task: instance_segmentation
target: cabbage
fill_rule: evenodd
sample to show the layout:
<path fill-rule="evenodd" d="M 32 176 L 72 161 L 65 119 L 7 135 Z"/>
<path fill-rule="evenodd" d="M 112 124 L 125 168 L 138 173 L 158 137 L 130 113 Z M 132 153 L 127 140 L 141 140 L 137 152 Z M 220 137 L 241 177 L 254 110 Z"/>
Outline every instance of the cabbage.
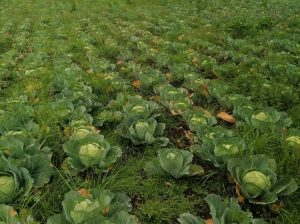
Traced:
<path fill-rule="evenodd" d="M 251 171 L 247 173 L 246 174 L 242 180 L 249 195 L 252 196 L 260 195 L 263 191 L 267 191 L 270 190 L 271 186 L 271 182 L 269 177 L 258 171 Z"/>
<path fill-rule="evenodd" d="M 79 158 L 80 158 L 82 163 L 87 166 L 92 165 L 96 165 L 101 157 L 102 153 L 105 151 L 99 144 L 93 143 L 91 144 L 89 144 L 81 146 L 79 152 Z"/>
<path fill-rule="evenodd" d="M 13 176 L 12 176 L 2 175 L 4 176 L 0 176 L 0 197 L 0 201 L 2 201 L 1 199 L 10 198 L 13 196 L 15 188 L 15 181 Z"/>

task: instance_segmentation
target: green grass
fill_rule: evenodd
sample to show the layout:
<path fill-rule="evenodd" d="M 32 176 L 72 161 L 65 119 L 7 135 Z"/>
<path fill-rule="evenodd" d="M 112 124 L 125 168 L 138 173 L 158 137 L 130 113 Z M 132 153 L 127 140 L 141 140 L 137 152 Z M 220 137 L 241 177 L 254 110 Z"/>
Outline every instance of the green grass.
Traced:
<path fill-rule="evenodd" d="M 100 78 L 101 74 L 116 73 L 129 86 L 126 92 L 140 94 L 147 98 L 154 94 L 151 90 L 137 91 L 130 86 L 138 73 L 145 73 L 151 68 L 157 69 L 163 74 L 172 73 L 174 77 L 187 73 L 195 72 L 208 79 L 216 79 L 230 84 L 230 93 L 241 93 L 250 96 L 255 103 L 270 106 L 282 111 L 287 111 L 294 121 L 293 128 L 300 128 L 299 108 L 300 90 L 300 31 L 300 3 L 296 0 L 245 1 L 199 0 L 184 1 L 166 0 L 88 0 L 84 1 L 74 0 L 62 1 L 0 0 L 0 100 L 21 95 L 27 95 L 31 105 L 36 106 L 53 101 L 54 78 L 64 73 L 67 68 L 77 67 L 85 82 L 92 87 L 97 96 L 96 101 L 104 106 L 122 90 L 114 86 L 110 88 Z M 42 127 L 37 137 L 39 141 L 52 148 L 55 170 L 49 184 L 12 204 L 17 209 L 31 209 L 33 216 L 42 223 L 46 223 L 48 217 L 61 211 L 61 203 L 65 193 L 72 189 L 87 188 L 102 186 L 113 191 L 123 191 L 132 198 L 133 212 L 143 224 L 174 223 L 181 213 L 190 212 L 205 218 L 209 217 L 204 197 L 211 192 L 226 196 L 235 196 L 233 187 L 229 184 L 226 173 L 212 168 L 201 160 L 207 169 L 207 174 L 200 178 L 176 180 L 169 178 L 160 178 L 149 175 L 143 170 L 145 163 L 154 159 L 159 148 L 155 147 L 137 147 L 117 136 L 114 132 L 115 125 L 104 126 L 101 131 L 110 143 L 120 145 L 123 150 L 122 160 L 118 161 L 109 174 L 96 175 L 88 171 L 78 176 L 71 176 L 64 171 L 61 166 L 65 157 L 61 145 L 67 140 L 63 133 L 65 125 L 49 111 L 37 111 L 35 120 Z M 244 125 L 233 129 L 248 142 L 251 153 L 265 153 L 276 159 L 280 174 L 288 174 L 296 177 L 299 184 L 299 158 L 296 158 L 280 144 L 280 140 L 271 133 L 262 134 Z M 251 210 L 257 216 L 264 217 L 271 223 L 284 223 L 291 224 L 300 222 L 300 195 L 298 191 L 291 196 L 284 198 L 284 208 L 277 214 L 271 211 L 270 207 L 256 208 L 246 203 L 243 208 Z M 171 139 L 170 146 L 176 146 L 176 140 L 185 141 L 182 131 L 175 134 L 176 128 L 182 124 L 182 119 L 173 117 L 164 110 L 161 118 L 167 125 L 166 135 Z M 195 103 L 215 113 L 221 109 L 215 101 L 196 97 Z M 100 108 L 94 108 L 92 115 L 97 116 Z M 172 83 L 181 87 L 182 79 Z M 213 64 L 206 66 L 201 63 L 205 60 Z M 200 63 L 196 66 L 193 59 Z M 1 109 L 6 107 L 1 102 Z"/>

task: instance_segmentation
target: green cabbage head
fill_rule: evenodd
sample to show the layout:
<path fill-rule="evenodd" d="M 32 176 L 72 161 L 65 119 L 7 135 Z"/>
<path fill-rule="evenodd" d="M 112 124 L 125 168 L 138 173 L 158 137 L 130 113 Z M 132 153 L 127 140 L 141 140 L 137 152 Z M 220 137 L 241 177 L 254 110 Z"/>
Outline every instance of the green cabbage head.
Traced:
<path fill-rule="evenodd" d="M 90 143 L 80 147 L 79 152 L 79 157 L 82 163 L 86 166 L 96 165 L 101 158 L 102 155 L 106 153 L 104 148 L 98 144 L 96 143 Z"/>
<path fill-rule="evenodd" d="M 249 195 L 253 197 L 257 195 L 259 195 L 264 191 L 269 191 L 271 188 L 271 182 L 269 177 L 258 171 L 251 171 L 247 173 L 246 173 L 243 178 L 242 181 Z"/>
<path fill-rule="evenodd" d="M 15 181 L 13 176 L 11 175 L 1 175 L 0 173 L 0 199 L 1 201 L 1 197 L 3 201 L 5 198 L 9 198 L 8 199 L 13 197 L 15 188 Z"/>

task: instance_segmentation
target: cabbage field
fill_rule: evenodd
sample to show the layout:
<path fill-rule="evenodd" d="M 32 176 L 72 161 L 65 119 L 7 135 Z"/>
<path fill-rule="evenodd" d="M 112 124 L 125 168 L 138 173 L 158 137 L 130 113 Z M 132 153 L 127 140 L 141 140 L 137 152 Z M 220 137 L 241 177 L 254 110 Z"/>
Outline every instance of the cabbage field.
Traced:
<path fill-rule="evenodd" d="M 64 0 L 0 0 L 0 224 L 261 224 L 272 223 L 296 224 L 300 223 L 300 118 L 300 0 Z"/>

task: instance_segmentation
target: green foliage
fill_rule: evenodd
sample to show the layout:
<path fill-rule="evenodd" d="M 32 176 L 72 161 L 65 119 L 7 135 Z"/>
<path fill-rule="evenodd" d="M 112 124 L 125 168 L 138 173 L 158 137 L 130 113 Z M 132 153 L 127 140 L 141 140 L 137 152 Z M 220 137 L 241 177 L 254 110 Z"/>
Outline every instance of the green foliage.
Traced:
<path fill-rule="evenodd" d="M 165 124 L 163 123 L 159 123 L 153 118 L 152 117 L 147 119 L 140 119 L 133 117 L 127 117 L 129 118 L 125 118 L 118 128 L 118 134 L 125 138 L 130 139 L 135 145 L 150 144 L 156 144 L 160 146 L 166 146 L 169 142 L 168 138 L 164 137 L 160 137 L 163 133 L 165 129 Z"/>
<path fill-rule="evenodd" d="M 38 222 L 35 222 L 31 216 L 26 217 L 22 217 L 18 215 L 18 214 L 14 209 L 14 208 L 7 205 L 1 204 L 0 205 L 0 223 L 3 224 L 8 224 L 6 223 L 15 224 L 19 224 L 23 223 L 32 224 L 38 224 Z"/>
<path fill-rule="evenodd" d="M 191 163 L 193 159 L 193 155 L 190 151 L 168 148 L 170 149 L 162 149 L 158 151 L 158 157 L 157 161 L 150 163 L 149 162 L 146 166 L 146 170 L 147 170 L 152 173 L 155 174 L 161 175 L 168 174 L 172 176 L 177 179 L 185 176 L 189 176 L 200 175 L 204 173 L 204 171 L 202 167 L 198 165 L 194 164 L 191 164 Z"/>
<path fill-rule="evenodd" d="M 27 169 L 20 167 L 20 168 L 15 165 L 11 162 L 5 159 L 6 158 L 1 158 L 0 163 L 0 187 L 1 185 L 0 192 L 0 203 L 7 203 L 11 202 L 20 196 L 24 196 L 28 195 L 30 190 L 32 189 L 34 181 L 30 175 Z"/>
<path fill-rule="evenodd" d="M 155 91 L 160 96 L 160 100 L 163 105 L 169 108 L 169 109 L 173 115 L 183 114 L 183 112 L 190 108 L 192 104 L 192 102 L 188 96 L 187 93 L 188 93 L 186 89 L 182 88 L 177 88 L 169 84 L 165 84 L 167 85 L 160 85 L 156 86 Z"/>
<path fill-rule="evenodd" d="M 217 122 L 214 116 L 213 116 L 207 111 L 201 108 L 193 108 L 193 110 L 188 110 L 183 113 L 183 117 L 186 122 L 187 123 L 190 130 L 195 132 L 199 127 L 199 129 L 204 128 L 207 126 L 212 126 L 216 124 Z"/>
<path fill-rule="evenodd" d="M 286 176 L 279 179 L 276 174 L 276 164 L 275 160 L 271 159 L 264 155 L 255 155 L 253 156 L 246 156 L 241 159 L 234 158 L 229 160 L 227 166 L 230 173 L 238 183 L 244 196 L 252 203 L 259 204 L 268 204 L 273 203 L 277 201 L 279 197 L 291 194 L 297 190 L 297 184 L 295 180 Z"/>
<path fill-rule="evenodd" d="M 87 189 L 81 189 L 79 192 L 71 191 L 65 195 L 64 201 L 62 202 L 63 206 L 63 214 L 55 215 L 49 218 L 47 222 L 48 224 L 71 223 L 77 224 L 84 223 L 125 223 L 132 224 L 137 223 L 136 218 L 128 214 L 131 210 L 130 200 L 125 194 L 117 193 L 113 193 L 107 190 L 99 189 L 85 190 Z"/>
<path fill-rule="evenodd" d="M 0 137 L 0 154 L 6 157 L 11 161 L 18 166 L 26 168 L 29 172 L 30 176 L 34 179 L 35 187 L 41 187 L 49 182 L 52 171 L 51 156 L 52 156 L 49 148 L 47 147 L 42 148 L 34 138 L 28 136 L 23 132 L 9 132 L 4 136 Z"/>
<path fill-rule="evenodd" d="M 86 134 L 88 135 L 78 138 L 73 138 L 69 141 L 64 144 L 63 148 L 69 157 L 65 161 L 74 169 L 78 171 L 82 171 L 87 169 L 87 168 L 91 167 L 97 172 L 108 171 L 109 167 L 121 156 L 122 152 L 120 148 L 116 146 L 112 146 L 105 140 L 103 135 L 93 134 Z"/>
<path fill-rule="evenodd" d="M 209 206 L 212 218 L 212 222 L 217 224 L 226 223 L 231 224 L 229 223 L 252 224 L 266 224 L 265 220 L 259 219 L 254 219 L 251 213 L 249 212 L 242 211 L 236 199 L 232 198 L 230 199 L 226 198 L 224 199 L 218 195 L 210 194 L 205 199 Z M 178 220 L 182 224 L 202 224 L 207 223 L 203 219 L 196 217 L 189 213 L 183 213 Z"/>
<path fill-rule="evenodd" d="M 33 183 L 29 194 L 20 186 L 9 203 L 18 211 L 21 223 L 31 223 L 27 219 L 30 207 L 35 220 L 45 224 L 49 217 L 60 212 L 63 194 L 75 189 L 100 187 L 125 192 L 132 198 L 133 212 L 143 223 L 174 223 L 180 214 L 189 212 L 207 218 L 209 212 L 204 196 L 214 193 L 221 195 L 235 195 L 223 172 L 228 160 L 243 161 L 243 155 L 266 154 L 265 161 L 272 157 L 277 161 L 276 175 L 294 176 L 297 183 L 299 170 L 299 83 L 300 79 L 298 38 L 299 16 L 299 0 L 242 1 L 198 0 L 185 1 L 155 0 L 151 1 L 141 0 L 58 1 L 2 0 L 0 6 L 0 152 L 1 156 L 0 167 L 5 167 L 4 183 L 11 189 L 13 173 L 17 173 L 15 180 L 24 187 L 26 173 Z M 157 157 L 158 146 L 166 144 L 181 149 L 192 148 L 195 159 L 186 166 L 195 168 L 194 164 L 205 164 L 205 174 L 195 177 L 186 175 L 176 180 L 171 174 L 179 169 L 164 170 Z M 295 191 L 282 201 L 266 206 L 243 204 L 242 209 L 248 214 L 252 211 L 256 217 L 262 217 L 271 223 L 300 223 L 299 208 L 299 191 Z M 271 192 L 290 192 L 296 187 L 290 178 L 279 178 L 273 186 L 271 169 L 251 170 L 246 173 L 239 173 L 245 183 L 244 190 L 251 194 L 271 186 Z M 218 127 L 213 116 L 221 111 L 225 111 L 236 119 L 236 123 L 232 125 L 218 119 Z M 122 158 L 112 146 L 104 157 L 97 150 L 107 143 L 122 147 Z M 162 176 L 145 173 L 143 168 L 148 161 L 153 161 Z M 120 212 L 118 217 L 105 221 L 120 223 L 128 217 L 127 212 Z M 54 216 L 51 223 L 68 223 L 64 214 Z M 73 161 L 83 170 L 79 173 L 64 161 Z M 125 137 L 135 144 L 124 141 L 115 131 L 118 125 Z M 67 154 L 62 147 L 72 142 L 72 147 Z M 245 169 L 241 161 L 233 170 Z M 99 136 L 91 141 L 83 142 L 90 136 Z M 257 197 L 248 200 L 261 200 L 264 191 Z M 99 144 L 100 133 L 105 136 L 105 140 Z M 209 160 L 217 169 L 204 162 Z M 251 185 L 254 177 L 258 185 Z"/>

